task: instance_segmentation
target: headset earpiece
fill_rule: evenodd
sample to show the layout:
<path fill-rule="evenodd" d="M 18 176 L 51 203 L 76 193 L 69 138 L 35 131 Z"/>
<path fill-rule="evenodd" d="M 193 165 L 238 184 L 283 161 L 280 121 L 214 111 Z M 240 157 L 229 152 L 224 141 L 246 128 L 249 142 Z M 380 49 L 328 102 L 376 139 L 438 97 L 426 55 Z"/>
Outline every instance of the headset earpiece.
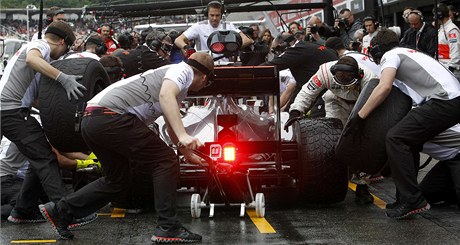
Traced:
<path fill-rule="evenodd" d="M 439 3 L 437 7 L 436 15 L 438 20 L 441 20 L 449 16 L 449 9 L 447 5 L 442 3 Z M 434 8 L 433 11 L 434 13 Z"/>
<path fill-rule="evenodd" d="M 365 25 L 364 23 L 367 21 L 372 21 L 375 29 L 377 29 L 379 27 L 379 23 L 380 22 L 376 21 L 375 17 L 370 15 L 371 16 L 367 16 L 363 19 L 363 29 L 365 29 Z"/>
<path fill-rule="evenodd" d="M 106 26 L 110 28 L 110 30 L 109 35 L 112 36 L 114 35 L 114 32 L 111 26 L 109 25 L 103 25 L 101 26 Z M 97 30 L 97 33 L 100 34 L 101 34 L 101 28 L 100 26 Z"/>
<path fill-rule="evenodd" d="M 224 8 L 221 2 L 217 1 L 212 1 L 210 2 L 209 2 L 203 11 L 203 15 L 207 17 L 208 17 L 209 9 L 211 7 L 215 7 L 220 6 L 222 16 L 224 13 Z"/>
<path fill-rule="evenodd" d="M 414 10 L 410 12 L 409 15 L 411 14 L 415 14 L 419 16 L 420 17 L 420 21 L 422 22 L 424 21 L 424 17 L 421 11 L 417 10 Z"/>
<path fill-rule="evenodd" d="M 53 22 L 53 17 L 48 15 L 46 20 L 46 24 L 49 25 Z"/>

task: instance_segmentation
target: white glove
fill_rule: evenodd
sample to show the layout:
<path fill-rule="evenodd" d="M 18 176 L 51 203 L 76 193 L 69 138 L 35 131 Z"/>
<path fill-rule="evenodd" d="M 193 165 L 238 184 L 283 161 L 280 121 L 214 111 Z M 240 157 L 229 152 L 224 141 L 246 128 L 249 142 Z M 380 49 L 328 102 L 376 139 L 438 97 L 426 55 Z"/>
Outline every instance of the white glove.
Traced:
<path fill-rule="evenodd" d="M 85 95 L 79 90 L 81 89 L 86 92 L 86 87 L 76 81 L 78 79 L 80 79 L 84 76 L 76 75 L 68 75 L 62 72 L 61 71 L 57 77 L 56 76 L 56 81 L 57 81 L 63 86 L 66 91 L 69 101 L 71 101 L 72 97 L 76 100 L 78 99 L 78 96 L 82 97 Z"/>

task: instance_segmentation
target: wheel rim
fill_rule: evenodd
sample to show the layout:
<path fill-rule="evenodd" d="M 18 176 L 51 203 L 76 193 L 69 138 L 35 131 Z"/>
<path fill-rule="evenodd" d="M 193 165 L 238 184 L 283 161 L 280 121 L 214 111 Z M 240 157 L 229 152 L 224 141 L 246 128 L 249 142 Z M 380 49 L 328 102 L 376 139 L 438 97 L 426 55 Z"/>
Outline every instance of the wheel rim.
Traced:
<path fill-rule="evenodd" d="M 265 201 L 264 194 L 262 193 L 257 193 L 256 196 L 255 204 L 256 214 L 257 217 L 261 217 L 260 218 L 265 216 Z"/>
<path fill-rule="evenodd" d="M 199 218 L 201 214 L 201 207 L 200 209 L 201 198 L 199 194 L 193 194 L 191 198 L 191 214 L 192 218 Z"/>

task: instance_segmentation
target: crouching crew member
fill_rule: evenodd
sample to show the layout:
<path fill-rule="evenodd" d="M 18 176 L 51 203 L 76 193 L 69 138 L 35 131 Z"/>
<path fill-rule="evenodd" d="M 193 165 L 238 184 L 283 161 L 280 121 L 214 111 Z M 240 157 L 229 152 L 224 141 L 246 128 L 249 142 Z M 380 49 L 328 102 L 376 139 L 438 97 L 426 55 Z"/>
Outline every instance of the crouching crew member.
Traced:
<path fill-rule="evenodd" d="M 392 209 L 388 209 L 386 213 L 388 217 L 400 219 L 413 214 L 429 210 L 430 206 L 426 201 L 417 182 L 418 164 L 418 154 L 422 149 L 424 143 L 440 133 L 460 122 L 460 84 L 453 74 L 446 69 L 437 61 L 431 57 L 415 50 L 406 48 L 397 48 L 399 41 L 395 33 L 387 29 L 383 29 L 372 39 L 370 53 L 373 58 L 380 66 L 381 72 L 380 81 L 356 116 L 350 119 L 350 128 L 357 133 L 362 129 L 366 118 L 384 101 L 391 91 L 393 84 L 406 94 L 411 97 L 414 102 L 418 104 L 417 108 L 413 109 L 386 134 L 386 149 L 388 157 L 388 161 L 396 187 L 398 198 Z"/>
<path fill-rule="evenodd" d="M 179 169 L 177 157 L 172 149 L 155 133 L 149 129 L 148 125 L 154 122 L 159 116 L 164 115 L 172 141 L 176 144 L 187 159 L 193 163 L 201 163 L 200 158 L 191 152 L 203 145 L 198 139 L 187 134 L 182 123 L 178 104 L 186 97 L 188 91 L 197 91 L 203 88 L 213 76 L 214 65 L 212 57 L 206 53 L 194 53 L 187 62 L 165 66 L 136 75 L 113 84 L 101 92 L 88 102 L 82 122 L 82 135 L 85 141 L 98 157 L 106 175 L 77 191 L 63 198 L 58 202 L 50 202 L 44 205 L 40 205 L 40 211 L 51 224 L 62 239 L 72 239 L 73 235 L 67 228 L 67 224 L 74 218 L 83 217 L 102 208 L 129 187 L 131 168 L 130 164 L 151 165 L 153 180 L 155 209 L 158 216 L 157 227 L 153 230 L 152 242 L 196 242 L 202 239 L 200 235 L 192 233 L 182 226 L 177 218 L 176 199 L 176 189 L 178 181 Z"/>

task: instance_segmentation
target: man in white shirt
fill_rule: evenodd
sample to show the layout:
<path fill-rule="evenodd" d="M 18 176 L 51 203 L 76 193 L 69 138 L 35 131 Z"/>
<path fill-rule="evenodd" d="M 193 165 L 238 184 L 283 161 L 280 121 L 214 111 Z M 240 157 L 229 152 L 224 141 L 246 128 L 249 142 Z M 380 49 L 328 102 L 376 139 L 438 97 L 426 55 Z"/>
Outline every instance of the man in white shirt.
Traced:
<path fill-rule="evenodd" d="M 248 37 L 232 24 L 228 22 L 223 22 L 222 17 L 224 10 L 222 4 L 218 1 L 210 1 L 207 6 L 207 15 L 208 19 L 194 24 L 178 37 L 175 40 L 175 45 L 182 50 L 184 56 L 187 56 L 187 50 L 194 48 L 189 45 L 188 46 L 189 40 L 195 40 L 196 48 L 199 51 L 208 51 L 209 49 L 207 46 L 207 40 L 211 33 L 215 31 L 222 30 L 229 30 L 236 31 L 241 36 L 242 40 L 242 47 L 246 47 L 252 43 L 252 40 L 248 38 Z M 222 55 L 214 55 L 213 54 L 214 58 L 221 56 Z"/>
<path fill-rule="evenodd" d="M 371 39 L 378 33 L 378 29 L 377 29 L 379 25 L 378 23 L 373 16 L 368 16 L 363 19 L 365 29 L 368 34 L 363 37 L 362 46 L 362 50 L 361 52 L 365 54 L 368 54 L 368 47 L 369 49 Z"/>
<path fill-rule="evenodd" d="M 440 133 L 460 122 L 460 84 L 453 74 L 443 67 L 439 62 L 425 54 L 412 49 L 398 47 L 398 39 L 395 33 L 387 29 L 382 29 L 371 41 L 372 47 L 369 51 L 372 57 L 380 67 L 380 81 L 371 94 L 366 102 L 356 115 L 349 119 L 349 127 L 344 129 L 344 134 L 351 132 L 359 135 L 365 124 L 365 120 L 388 96 L 393 86 L 395 86 L 411 98 L 418 106 L 410 111 L 404 118 L 388 131 L 385 141 L 389 164 L 398 194 L 398 199 L 396 203 L 386 210 L 387 217 L 401 219 L 411 215 L 429 210 L 430 206 L 425 199 L 417 182 L 418 160 L 416 156 L 422 149 L 424 143 Z"/>

